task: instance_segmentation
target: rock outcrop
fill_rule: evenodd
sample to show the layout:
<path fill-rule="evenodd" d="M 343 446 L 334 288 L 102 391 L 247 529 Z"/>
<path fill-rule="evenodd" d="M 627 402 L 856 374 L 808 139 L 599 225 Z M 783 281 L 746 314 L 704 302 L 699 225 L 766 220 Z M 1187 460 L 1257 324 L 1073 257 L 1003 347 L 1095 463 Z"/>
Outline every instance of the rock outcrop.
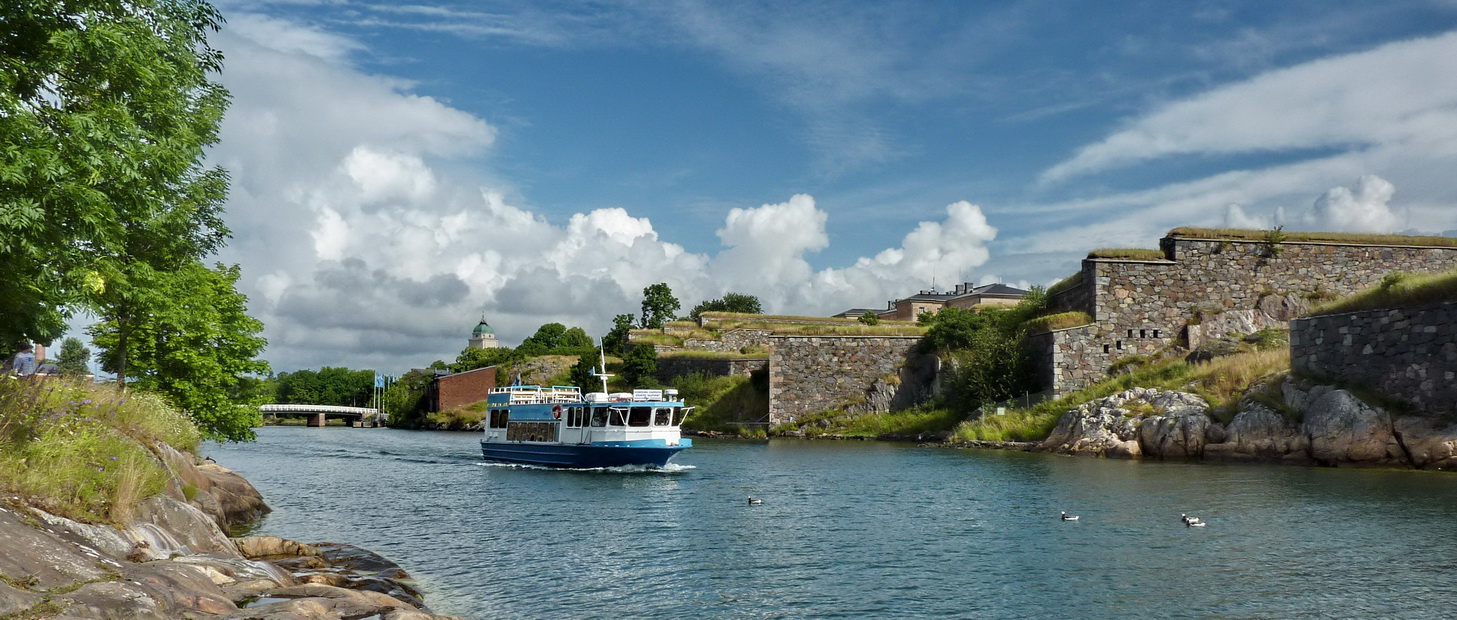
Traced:
<path fill-rule="evenodd" d="M 444 618 L 425 611 L 405 572 L 381 556 L 347 545 L 308 545 L 274 538 L 229 539 L 222 528 L 242 523 L 268 511 L 257 491 L 241 477 L 213 463 L 196 463 L 191 456 L 163 446 L 155 451 L 175 476 L 163 494 L 140 501 L 129 521 L 116 525 L 91 525 L 60 517 L 27 505 L 20 497 L 0 497 L 0 616 L 24 613 L 23 617 L 172 619 L 179 618 L 277 619 L 374 618 L 393 620 Z"/>
<path fill-rule="evenodd" d="M 1062 453 L 1134 458 L 1191 458 L 1215 460 L 1284 462 L 1340 466 L 1401 467 L 1447 470 L 1457 469 L 1457 423 L 1437 417 L 1395 414 L 1363 401 L 1349 391 L 1328 386 L 1303 386 L 1288 377 L 1274 391 L 1271 386 L 1256 386 L 1239 403 L 1238 411 L 1226 425 L 1211 419 L 1208 404 L 1194 394 L 1137 388 L 1084 404 L 1065 413 L 1039 450 Z M 1279 397 L 1270 405 L 1251 395 L 1278 391 Z"/>

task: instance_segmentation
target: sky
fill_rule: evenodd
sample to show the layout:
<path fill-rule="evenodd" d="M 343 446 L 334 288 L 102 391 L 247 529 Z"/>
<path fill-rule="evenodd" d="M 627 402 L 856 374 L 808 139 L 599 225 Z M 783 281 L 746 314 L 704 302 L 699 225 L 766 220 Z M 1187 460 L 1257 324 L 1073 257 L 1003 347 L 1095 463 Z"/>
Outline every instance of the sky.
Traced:
<path fill-rule="evenodd" d="M 728 292 L 756 295 L 770 313 L 826 315 L 960 282 L 1047 285 L 1075 272 L 1089 249 L 1154 246 L 1171 227 L 1204 226 L 1457 234 L 1457 1 L 1361 2 L 912 1 L 708 2 L 695 0 L 491 2 L 248 1 L 219 3 L 227 24 L 210 41 L 226 55 L 220 80 L 233 100 L 209 160 L 232 174 L 226 217 L 233 237 L 216 259 L 243 267 L 239 286 L 270 343 L 263 355 L 277 372 L 336 365 L 395 374 L 457 356 L 482 316 L 510 346 L 552 320 L 602 336 L 617 313 L 639 313 L 643 287 L 666 281 L 687 309 Z"/>

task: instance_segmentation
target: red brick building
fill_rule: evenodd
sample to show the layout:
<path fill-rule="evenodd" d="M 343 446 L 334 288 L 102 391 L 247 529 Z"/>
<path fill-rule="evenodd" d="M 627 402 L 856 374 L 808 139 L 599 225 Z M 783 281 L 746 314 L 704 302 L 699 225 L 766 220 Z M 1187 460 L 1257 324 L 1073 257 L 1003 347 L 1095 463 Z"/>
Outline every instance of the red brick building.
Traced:
<path fill-rule="evenodd" d="M 491 389 L 496 387 L 496 366 L 492 366 L 459 373 L 438 375 L 431 383 L 427 395 L 429 406 L 429 411 L 434 412 L 452 409 L 486 400 Z"/>

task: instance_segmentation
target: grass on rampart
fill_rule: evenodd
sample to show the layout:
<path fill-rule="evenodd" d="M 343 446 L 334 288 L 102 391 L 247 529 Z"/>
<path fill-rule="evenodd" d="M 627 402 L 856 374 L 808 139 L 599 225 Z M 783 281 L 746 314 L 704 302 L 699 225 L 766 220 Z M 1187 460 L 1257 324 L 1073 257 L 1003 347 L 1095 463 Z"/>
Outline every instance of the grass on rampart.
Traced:
<path fill-rule="evenodd" d="M 790 430 L 802 430 L 808 438 L 832 434 L 848 437 L 879 437 L 885 435 L 912 435 L 952 430 L 961 419 L 960 415 L 950 410 L 924 406 L 885 413 L 851 415 L 841 410 L 829 410 L 801 417 L 794 423 L 774 430 L 781 433 Z"/>
<path fill-rule="evenodd" d="M 1078 286 L 1083 283 L 1083 275 L 1080 270 L 1054 284 L 1046 290 L 1046 296 L 1051 297 Z"/>
<path fill-rule="evenodd" d="M 148 447 L 160 442 L 185 450 L 194 450 L 202 438 L 190 418 L 153 395 L 135 392 L 123 393 L 113 387 L 85 384 L 59 377 L 20 379 L 0 375 L 0 489 L 52 513 L 79 521 L 119 523 L 127 519 L 137 502 L 162 491 L 169 474 Z"/>
<path fill-rule="evenodd" d="M 1091 251 L 1086 257 L 1091 258 L 1142 260 L 1154 260 L 1161 261 L 1169 259 L 1162 250 L 1142 248 L 1106 248 Z"/>
<path fill-rule="evenodd" d="M 956 430 L 955 439 L 965 441 L 1040 441 L 1047 438 L 1065 412 L 1087 402 L 1135 387 L 1157 388 L 1163 390 L 1177 390 L 1195 393 L 1209 402 L 1216 416 L 1233 405 L 1249 387 L 1262 380 L 1289 371 L 1288 347 L 1221 357 L 1208 362 L 1188 363 L 1178 360 L 1155 363 L 1127 374 L 1107 379 L 1083 390 L 1027 408 L 1008 411 L 1005 415 L 989 415 L 962 423 Z"/>
<path fill-rule="evenodd" d="M 766 385 L 761 390 L 750 378 L 741 376 L 706 376 L 697 372 L 671 381 L 686 405 L 694 408 L 683 424 L 683 428 L 696 431 L 715 431 L 763 438 L 764 431 L 762 426 L 736 424 L 736 422 L 755 422 L 767 419 L 769 402 Z"/>
<path fill-rule="evenodd" d="M 770 315 L 726 312 L 706 312 L 702 314 L 705 324 L 714 323 L 713 327 L 720 329 L 729 329 L 745 323 L 767 323 L 782 324 L 786 323 L 801 324 L 858 324 L 858 317 L 853 318 L 785 315 Z M 888 323 L 900 325 L 914 325 L 915 321 L 901 321 L 882 319 L 882 323 Z"/>
<path fill-rule="evenodd" d="M 716 360 L 735 360 L 766 359 L 770 356 L 768 350 L 748 348 L 748 351 L 718 351 L 696 350 L 686 350 L 663 352 L 658 355 L 658 359 L 693 359 Z"/>
<path fill-rule="evenodd" d="M 1313 309 L 1307 316 L 1316 316 L 1370 310 L 1387 309 L 1445 302 L 1457 300 L 1457 270 L 1443 273 L 1422 275 L 1401 273 L 1388 274 L 1377 286 L 1363 290 Z"/>
<path fill-rule="evenodd" d="M 1339 244 L 1374 245 L 1426 246 L 1437 247 L 1457 247 L 1457 238 L 1436 236 L 1417 236 L 1359 233 L 1282 231 L 1283 242 L 1315 242 Z M 1181 227 L 1170 230 L 1167 236 L 1202 239 L 1222 239 L 1257 242 L 1265 242 L 1271 231 L 1263 230 L 1214 228 Z"/>
<path fill-rule="evenodd" d="M 1043 316 L 1026 321 L 1023 326 L 1028 334 L 1035 334 L 1092 324 L 1093 320 L 1091 316 L 1085 312 L 1077 311 L 1071 311 Z"/>
<path fill-rule="evenodd" d="M 445 430 L 468 430 L 474 425 L 479 423 L 485 418 L 488 405 L 487 401 L 483 400 L 465 406 L 438 412 L 431 412 L 426 415 L 426 422 L 439 425 Z"/>

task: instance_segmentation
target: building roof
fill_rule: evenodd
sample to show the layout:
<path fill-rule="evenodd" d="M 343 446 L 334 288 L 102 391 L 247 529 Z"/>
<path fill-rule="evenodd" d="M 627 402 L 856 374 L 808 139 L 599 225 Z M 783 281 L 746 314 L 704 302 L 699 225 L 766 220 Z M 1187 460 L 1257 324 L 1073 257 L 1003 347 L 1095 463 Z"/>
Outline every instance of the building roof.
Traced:
<path fill-rule="evenodd" d="M 985 295 L 1016 296 L 1018 297 L 1025 296 L 1028 291 L 1000 283 L 995 283 L 973 288 L 967 295 Z"/>
<path fill-rule="evenodd" d="M 494 330 L 487 322 L 483 316 L 478 325 L 473 329 L 472 336 L 478 336 L 486 334 L 494 335 Z"/>

